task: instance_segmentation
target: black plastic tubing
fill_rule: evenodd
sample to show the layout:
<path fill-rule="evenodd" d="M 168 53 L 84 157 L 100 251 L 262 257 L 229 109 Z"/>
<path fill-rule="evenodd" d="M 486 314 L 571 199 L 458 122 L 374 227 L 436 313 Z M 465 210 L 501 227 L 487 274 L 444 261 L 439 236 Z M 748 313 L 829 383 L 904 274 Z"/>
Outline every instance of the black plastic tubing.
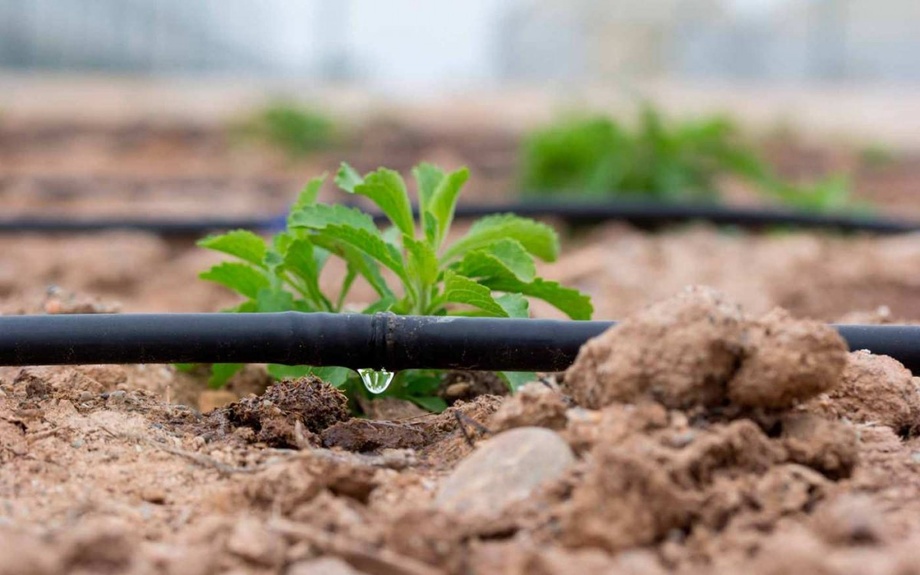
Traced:
<path fill-rule="evenodd" d="M 714 204 L 665 204 L 657 202 L 625 201 L 588 202 L 581 200 L 534 200 L 522 202 L 500 204 L 462 205 L 457 207 L 455 217 L 463 219 L 475 218 L 497 213 L 512 213 L 529 217 L 553 217 L 575 224 L 597 223 L 607 221 L 624 221 L 642 228 L 654 228 L 673 223 L 699 221 L 750 228 L 781 226 L 812 229 L 867 232 L 881 234 L 920 232 L 920 222 L 877 216 L 842 214 L 823 214 L 783 208 L 761 207 L 756 208 L 736 207 Z M 274 217 L 248 217 L 207 219 L 129 218 L 78 218 L 22 216 L 0 220 L 0 233 L 15 233 L 30 232 L 53 233 L 95 232 L 117 229 L 148 232 L 166 236 L 198 236 L 214 231 L 238 228 L 269 232 L 284 229 L 285 215 Z M 378 222 L 384 218 L 381 214 L 374 214 Z"/>
<path fill-rule="evenodd" d="M 205 363 L 264 362 L 398 370 L 414 368 L 527 371 L 557 371 L 566 369 L 574 360 L 582 343 L 611 327 L 615 322 L 519 319 L 401 316 L 385 313 L 373 315 L 283 312 L 259 314 L 108 314 L 28 316 L 0 316 L 0 365 L 49 365 L 200 362 Z M 852 349 L 866 349 L 896 358 L 913 371 L 920 371 L 920 326 L 888 325 L 879 326 L 841 325 L 836 327 Z"/>

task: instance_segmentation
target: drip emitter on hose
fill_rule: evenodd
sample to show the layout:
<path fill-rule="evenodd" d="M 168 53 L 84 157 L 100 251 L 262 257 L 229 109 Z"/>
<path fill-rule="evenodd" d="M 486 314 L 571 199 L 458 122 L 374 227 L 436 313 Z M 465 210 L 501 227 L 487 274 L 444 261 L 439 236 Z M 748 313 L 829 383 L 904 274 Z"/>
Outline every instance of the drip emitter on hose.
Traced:
<path fill-rule="evenodd" d="M 29 316 L 0 316 L 0 365 L 46 365 L 204 362 L 208 363 L 270 363 L 380 369 L 392 372 L 405 369 L 450 369 L 504 371 L 562 371 L 572 364 L 582 344 L 612 326 L 615 322 L 428 316 L 400 316 L 382 312 L 374 315 L 284 312 L 241 314 L 105 314 Z M 837 325 L 837 329 L 852 350 L 867 349 L 875 353 L 892 356 L 914 372 L 920 372 L 920 325 Z"/>

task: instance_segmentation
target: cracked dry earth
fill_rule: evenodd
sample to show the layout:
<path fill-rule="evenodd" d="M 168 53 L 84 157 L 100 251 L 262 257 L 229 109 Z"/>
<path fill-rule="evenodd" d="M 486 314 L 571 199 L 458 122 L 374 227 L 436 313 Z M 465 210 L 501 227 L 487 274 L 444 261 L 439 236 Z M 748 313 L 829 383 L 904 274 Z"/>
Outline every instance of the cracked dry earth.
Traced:
<path fill-rule="evenodd" d="M 444 413 L 389 420 L 351 419 L 343 395 L 316 379 L 283 382 L 205 414 L 171 401 L 184 376 L 165 366 L 0 368 L 0 574 L 115 573 L 463 574 L 470 573 L 785 573 L 789 572 L 906 574 L 920 572 L 920 398 L 917 379 L 895 360 L 862 352 L 848 353 L 840 336 L 819 322 L 798 319 L 779 309 L 752 317 L 711 289 L 694 288 L 641 310 L 586 345 L 564 377 L 529 384 L 513 397 L 482 396 L 456 403 Z"/>

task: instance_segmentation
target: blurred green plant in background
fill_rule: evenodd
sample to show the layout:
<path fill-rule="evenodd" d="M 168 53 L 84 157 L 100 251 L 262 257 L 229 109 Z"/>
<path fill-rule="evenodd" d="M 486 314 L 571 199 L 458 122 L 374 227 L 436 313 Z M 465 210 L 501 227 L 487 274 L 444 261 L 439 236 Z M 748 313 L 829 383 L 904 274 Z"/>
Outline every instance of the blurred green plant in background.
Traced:
<path fill-rule="evenodd" d="M 335 122 L 328 116 L 316 110 L 288 102 L 274 102 L 258 112 L 239 129 L 240 133 L 247 137 L 263 141 L 284 151 L 293 159 L 301 158 L 319 150 L 326 149 L 336 143 L 339 135 Z"/>
<path fill-rule="evenodd" d="M 523 141 L 521 149 L 521 184 L 527 194 L 567 194 L 667 201 L 718 201 L 721 196 L 718 185 L 720 178 L 734 176 L 751 184 L 764 195 L 796 208 L 818 211 L 848 208 L 850 201 L 850 187 L 847 178 L 837 175 L 806 185 L 787 183 L 742 139 L 736 126 L 727 118 L 716 116 L 681 122 L 668 122 L 652 105 L 643 105 L 637 125 L 631 128 L 604 116 L 570 118 L 534 131 Z"/>

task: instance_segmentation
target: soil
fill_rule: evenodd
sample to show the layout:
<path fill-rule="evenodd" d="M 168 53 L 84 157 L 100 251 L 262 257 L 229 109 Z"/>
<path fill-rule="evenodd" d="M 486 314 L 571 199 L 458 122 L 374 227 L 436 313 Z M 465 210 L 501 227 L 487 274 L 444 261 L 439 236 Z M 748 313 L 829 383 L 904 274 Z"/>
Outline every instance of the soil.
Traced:
<path fill-rule="evenodd" d="M 694 224 L 652 235 L 614 224 L 590 230 L 564 230 L 561 261 L 541 266 L 541 274 L 591 293 L 599 318 L 625 321 L 586 345 L 569 372 L 525 385 L 515 396 L 501 396 L 492 377 L 458 373 L 439 392 L 452 406 L 437 416 L 391 400 L 363 405 L 367 418 L 351 418 L 342 395 L 315 378 L 271 384 L 261 366 L 249 366 L 222 391 L 207 390 L 204 376 L 158 365 L 0 368 L 0 573 L 385 573 L 735 573 L 914 573 L 920 556 L 920 380 L 891 358 L 848 351 L 823 321 L 920 322 L 920 244 L 916 235 L 885 238 L 780 232 L 754 234 Z M 18 126 L 0 137 L 0 201 L 14 213 L 98 214 L 99 198 L 86 198 L 86 181 L 109 182 L 106 211 L 206 215 L 221 200 L 221 213 L 264 214 L 283 209 L 297 190 L 286 185 L 324 168 L 245 148 L 204 131 L 148 126 L 105 135 L 83 128 L 35 134 Z M 125 232 L 72 236 L 0 236 L 0 313 L 85 313 L 147 311 L 215 311 L 237 302 L 232 294 L 197 279 L 197 274 L 222 258 L 183 241 Z M 392 137 L 385 131 L 369 140 L 381 156 L 400 142 L 415 152 L 462 163 L 476 158 L 476 137 L 461 132 Z M 486 458 L 509 432 L 532 433 L 535 427 L 554 440 L 518 445 L 517 457 L 527 457 L 512 501 L 493 487 L 512 473 Z M 81 182 L 71 193 L 42 195 L 49 176 L 72 176 Z M 184 200 L 175 192 L 180 177 L 212 182 Z M 475 481 L 461 475 L 473 452 L 486 461 Z M 438 501 L 469 501 L 496 512 L 475 515 Z M 148 187 L 125 201 L 118 178 L 134 179 Z M 481 157 L 495 156 L 489 182 L 501 182 L 497 145 Z M 352 304 L 371 299 L 368 286 L 356 285 Z M 321 281 L 331 289 L 343 272 L 333 266 Z M 278 193 L 253 193 L 254 186 L 278 181 Z M 535 304 L 535 316 L 559 317 L 552 309 Z M 568 457 L 549 457 L 561 443 Z"/>

